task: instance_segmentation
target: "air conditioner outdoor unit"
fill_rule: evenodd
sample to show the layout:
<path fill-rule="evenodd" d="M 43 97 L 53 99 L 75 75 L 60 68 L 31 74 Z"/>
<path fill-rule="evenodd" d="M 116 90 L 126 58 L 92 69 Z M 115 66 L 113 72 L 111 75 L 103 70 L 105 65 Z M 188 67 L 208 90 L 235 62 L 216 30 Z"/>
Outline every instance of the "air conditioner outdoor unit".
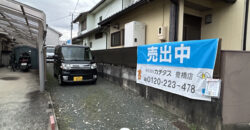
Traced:
<path fill-rule="evenodd" d="M 145 44 L 145 33 L 146 25 L 143 23 L 135 21 L 132 21 L 132 22 L 125 24 L 125 37 L 124 42 L 125 40 L 124 47 L 130 47 L 134 46 L 143 45 Z"/>
<path fill-rule="evenodd" d="M 166 37 L 167 27 L 163 26 L 160 26 L 158 29 L 158 38 L 161 40 L 166 40 Z"/>

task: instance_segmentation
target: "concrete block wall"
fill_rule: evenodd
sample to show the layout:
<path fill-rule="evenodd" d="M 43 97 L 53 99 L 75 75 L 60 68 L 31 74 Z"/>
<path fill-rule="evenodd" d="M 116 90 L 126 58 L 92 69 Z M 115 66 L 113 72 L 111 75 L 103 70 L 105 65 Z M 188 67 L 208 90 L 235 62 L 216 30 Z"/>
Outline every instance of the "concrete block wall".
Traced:
<path fill-rule="evenodd" d="M 106 64 L 102 64 L 98 63 L 98 71 L 99 75 L 119 85 L 126 90 L 131 91 L 143 97 L 147 100 L 154 104 L 175 114 L 184 119 L 188 122 L 194 127 L 201 129 L 210 130 L 218 130 L 222 129 L 222 104 L 220 99 L 215 99 L 211 102 L 202 101 L 194 100 L 174 94 L 170 93 L 157 89 L 136 83 L 136 68 L 132 68 L 119 65 Z"/>

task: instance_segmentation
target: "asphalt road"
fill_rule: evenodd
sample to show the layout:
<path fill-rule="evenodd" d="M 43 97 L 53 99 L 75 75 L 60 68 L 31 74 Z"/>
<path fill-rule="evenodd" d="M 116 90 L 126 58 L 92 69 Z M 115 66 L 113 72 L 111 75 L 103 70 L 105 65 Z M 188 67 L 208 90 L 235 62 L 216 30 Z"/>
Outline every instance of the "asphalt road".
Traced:
<path fill-rule="evenodd" d="M 47 64 L 48 68 L 47 79 L 47 87 L 51 93 L 52 99 L 54 103 L 56 115 L 57 116 L 59 128 L 62 130 L 66 129 L 79 130 L 119 130 L 122 128 L 127 128 L 137 130 L 144 130 L 151 129 L 155 130 L 159 129 L 164 130 L 173 130 L 180 129 L 173 125 L 180 121 L 177 117 L 162 109 L 152 104 L 148 101 L 141 97 L 136 95 L 131 92 L 125 90 L 118 86 L 113 84 L 105 79 L 99 78 L 96 85 L 88 84 L 74 85 L 76 84 L 68 85 L 63 87 L 59 86 L 56 80 L 53 76 L 53 64 Z"/>

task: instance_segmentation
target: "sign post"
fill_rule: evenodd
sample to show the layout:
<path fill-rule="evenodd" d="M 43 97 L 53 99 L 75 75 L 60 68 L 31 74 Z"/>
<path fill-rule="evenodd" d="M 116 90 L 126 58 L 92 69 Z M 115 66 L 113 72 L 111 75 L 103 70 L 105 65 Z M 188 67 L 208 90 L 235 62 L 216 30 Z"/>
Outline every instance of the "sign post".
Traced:
<path fill-rule="evenodd" d="M 175 42 L 155 44 L 140 46 L 138 46 L 137 53 L 137 63 L 136 82 L 145 85 L 159 89 L 193 99 L 200 100 L 211 101 L 211 96 L 208 96 L 206 90 L 208 84 L 207 79 L 212 79 L 214 70 L 217 52 L 219 39 L 209 39 L 205 40 L 199 40 L 191 41 Z"/>

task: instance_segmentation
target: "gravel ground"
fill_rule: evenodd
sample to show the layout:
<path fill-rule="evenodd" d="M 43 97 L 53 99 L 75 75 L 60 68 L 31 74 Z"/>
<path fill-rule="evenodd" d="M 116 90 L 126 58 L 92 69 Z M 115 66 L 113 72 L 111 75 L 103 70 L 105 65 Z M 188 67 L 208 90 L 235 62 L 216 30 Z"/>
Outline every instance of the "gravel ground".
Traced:
<path fill-rule="evenodd" d="M 123 89 L 119 86 L 115 85 L 108 81 L 101 78 L 99 78 L 96 85 L 87 84 L 75 85 L 69 85 L 62 87 L 58 86 L 56 79 L 52 76 L 53 74 L 52 66 L 50 63 L 48 66 L 47 81 L 47 88 L 50 90 L 53 102 L 54 102 L 59 128 L 62 130 L 66 129 L 79 130 L 87 129 L 88 130 L 118 130 L 122 128 L 129 128 L 135 130 L 159 129 L 170 130 L 174 130 L 178 129 L 175 125 L 174 127 L 175 122 L 179 120 L 176 116 L 150 103 L 143 98 Z"/>

